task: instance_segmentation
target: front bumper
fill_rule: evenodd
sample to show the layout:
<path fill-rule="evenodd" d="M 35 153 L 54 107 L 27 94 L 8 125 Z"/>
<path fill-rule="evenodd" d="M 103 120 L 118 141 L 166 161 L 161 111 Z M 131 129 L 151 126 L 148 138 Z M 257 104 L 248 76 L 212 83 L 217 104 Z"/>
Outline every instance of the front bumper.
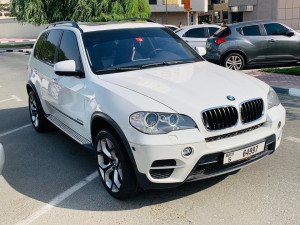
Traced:
<path fill-rule="evenodd" d="M 130 143 L 131 147 L 134 149 L 133 153 L 137 167 L 137 176 L 139 184 L 143 189 L 151 189 L 175 187 L 185 182 L 204 179 L 237 170 L 245 166 L 255 162 L 274 152 L 278 147 L 280 143 L 282 134 L 282 128 L 285 123 L 285 109 L 280 105 L 268 110 L 267 121 L 262 121 L 263 125 L 258 128 L 245 133 L 242 133 L 232 137 L 227 137 L 208 142 L 200 134 L 196 129 L 192 130 L 178 131 L 177 141 L 170 142 L 156 142 L 157 145 L 142 144 Z M 256 144 L 266 140 L 265 151 L 261 153 L 241 161 L 223 166 L 223 158 L 224 152 L 239 150 Z M 182 150 L 187 147 L 192 147 L 194 151 L 192 155 L 188 158 L 182 157 Z M 278 127 L 279 122 L 282 124 Z M 195 140 L 200 136 L 198 141 Z"/>

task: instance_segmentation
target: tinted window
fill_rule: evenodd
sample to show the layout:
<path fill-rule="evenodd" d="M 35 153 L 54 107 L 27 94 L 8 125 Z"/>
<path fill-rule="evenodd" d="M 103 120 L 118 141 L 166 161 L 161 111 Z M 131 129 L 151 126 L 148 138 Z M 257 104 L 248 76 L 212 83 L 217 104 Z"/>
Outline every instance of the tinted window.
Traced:
<path fill-rule="evenodd" d="M 243 35 L 246 36 L 259 36 L 261 35 L 259 26 L 257 25 L 252 25 L 254 26 L 249 26 L 241 28 L 243 29 Z"/>
<path fill-rule="evenodd" d="M 230 28 L 226 27 L 224 27 L 220 28 L 217 32 L 215 32 L 213 36 L 216 37 L 223 37 L 231 34 L 231 32 Z"/>
<path fill-rule="evenodd" d="M 219 28 L 214 27 L 210 27 L 208 28 L 209 30 L 209 35 L 212 36 L 215 32 L 219 30 Z"/>
<path fill-rule="evenodd" d="M 195 29 L 190 29 L 190 30 L 186 32 L 184 36 L 186 37 L 195 38 L 206 38 L 205 31 L 205 29 L 203 28 L 193 28 Z"/>
<path fill-rule="evenodd" d="M 41 59 L 41 56 L 40 55 L 43 44 L 44 41 L 46 36 L 47 36 L 47 33 L 46 32 L 42 34 L 36 44 L 34 52 L 34 56 L 39 59 Z"/>
<path fill-rule="evenodd" d="M 44 42 L 43 54 L 42 58 L 43 60 L 52 64 L 54 64 L 56 49 L 56 48 L 58 45 L 58 44 L 62 31 L 58 30 L 51 30 L 49 34 L 47 39 L 48 40 Z"/>
<path fill-rule="evenodd" d="M 265 24 L 264 26 L 266 30 L 268 36 L 269 35 L 284 35 L 288 30 L 287 28 L 280 24 L 276 23 L 271 23 L 273 24 Z"/>
<path fill-rule="evenodd" d="M 89 32 L 82 34 L 84 44 L 90 63 L 92 70 L 97 74 L 110 73 L 106 70 L 118 69 L 118 72 L 122 71 L 121 68 L 136 68 L 141 69 L 145 68 L 144 65 L 157 64 L 164 66 L 166 62 L 178 62 L 185 63 L 186 61 L 191 62 L 197 62 L 203 59 L 184 41 L 168 28 L 136 28 L 134 29 L 120 29 Z"/>
<path fill-rule="evenodd" d="M 74 60 L 76 64 L 76 70 L 81 70 L 81 66 L 80 55 L 78 47 L 78 43 L 76 37 L 76 36 L 73 32 L 69 31 L 64 31 L 61 42 L 60 47 L 58 51 L 58 62 L 68 60 Z"/>

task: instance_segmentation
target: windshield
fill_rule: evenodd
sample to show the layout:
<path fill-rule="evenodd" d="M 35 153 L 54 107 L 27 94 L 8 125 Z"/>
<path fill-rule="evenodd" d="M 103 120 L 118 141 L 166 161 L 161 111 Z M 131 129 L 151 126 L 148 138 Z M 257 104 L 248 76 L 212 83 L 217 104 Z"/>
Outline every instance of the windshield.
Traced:
<path fill-rule="evenodd" d="M 120 29 L 100 31 L 86 33 L 82 34 L 83 40 L 92 70 L 96 74 L 102 74 L 114 72 L 119 72 L 146 68 L 153 66 L 164 66 L 182 63 L 188 63 L 202 61 L 203 59 L 189 46 L 180 38 L 170 30 L 167 28 L 133 28 L 129 29 Z"/>

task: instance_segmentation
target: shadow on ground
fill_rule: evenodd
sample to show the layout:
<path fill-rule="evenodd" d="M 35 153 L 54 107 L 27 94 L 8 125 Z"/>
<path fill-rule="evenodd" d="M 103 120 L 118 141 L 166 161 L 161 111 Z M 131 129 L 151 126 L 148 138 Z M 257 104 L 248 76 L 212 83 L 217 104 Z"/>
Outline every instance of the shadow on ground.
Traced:
<path fill-rule="evenodd" d="M 22 130 L 0 138 L 0 142 L 3 144 L 6 156 L 6 160 L 3 172 L 3 176 L 9 185 L 18 192 L 33 199 L 46 203 L 84 178 L 92 173 L 96 170 L 96 164 L 93 153 L 89 150 L 85 149 L 59 130 L 55 129 L 45 133 L 37 133 L 31 126 Z M 80 210 L 103 211 L 128 210 L 138 208 L 149 205 L 158 204 L 182 198 L 204 190 L 224 180 L 227 176 L 226 175 L 202 181 L 189 183 L 175 189 L 163 190 L 155 190 L 140 192 L 137 196 L 125 201 L 116 200 L 109 196 L 101 182 L 98 178 L 63 202 L 59 207 L 76 209 Z M 27 108 L 10 109 L 0 110 L 0 114 L 1 118 L 15 115 L 26 118 L 28 115 Z M 75 198 L 76 202 L 72 202 Z"/>

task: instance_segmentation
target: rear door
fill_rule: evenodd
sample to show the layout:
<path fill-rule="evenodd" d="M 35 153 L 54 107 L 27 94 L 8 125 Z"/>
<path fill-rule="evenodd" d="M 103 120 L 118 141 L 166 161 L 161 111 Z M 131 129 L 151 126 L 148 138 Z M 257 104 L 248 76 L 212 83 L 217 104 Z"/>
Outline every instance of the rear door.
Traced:
<path fill-rule="evenodd" d="M 84 100 L 85 78 L 76 76 L 70 76 L 58 75 L 54 74 L 54 79 L 56 93 L 54 96 L 54 105 L 56 112 L 55 116 L 66 125 L 84 137 L 88 138 L 88 133 L 86 128 L 88 124 L 84 120 L 85 111 Z M 68 60 L 74 60 L 76 65 L 76 71 L 80 71 L 83 74 L 83 68 L 79 51 L 77 37 L 73 31 L 65 30 L 63 33 L 59 47 L 58 46 L 57 62 Z"/>
<path fill-rule="evenodd" d="M 33 54 L 36 59 L 35 65 L 33 66 L 32 70 L 34 70 L 33 75 L 34 73 L 35 78 L 30 80 L 38 79 L 37 84 L 40 84 L 40 88 L 36 86 L 36 89 L 40 90 L 40 96 L 41 102 L 43 106 L 44 111 L 48 114 L 52 114 L 53 112 L 52 108 L 50 107 L 53 102 L 53 79 L 54 69 L 55 57 L 58 45 L 62 32 L 61 30 L 52 30 L 49 32 L 44 33 L 43 41 L 37 43 L 36 52 Z"/>
<path fill-rule="evenodd" d="M 237 30 L 244 38 L 243 42 L 240 44 L 243 46 L 241 46 L 245 53 L 246 53 L 248 62 L 257 61 L 264 61 L 266 58 L 266 51 L 267 47 L 266 42 L 267 38 L 263 35 L 263 31 L 259 25 L 248 25 L 250 26 L 245 26 L 237 29 Z"/>
<path fill-rule="evenodd" d="M 267 23 L 269 24 L 264 24 L 264 28 L 267 36 L 267 47 L 268 45 L 267 53 L 270 60 L 279 60 L 277 61 L 286 60 L 293 60 L 297 59 L 300 51 L 298 45 L 299 47 L 299 41 L 296 35 L 290 37 L 285 34 L 289 31 L 289 29 L 281 24 L 277 23 Z"/>
<path fill-rule="evenodd" d="M 192 28 L 187 31 L 183 36 L 183 38 L 190 46 L 194 48 L 199 47 L 205 47 L 207 38 L 208 38 L 208 32 L 207 28 L 203 27 L 201 28 Z"/>

